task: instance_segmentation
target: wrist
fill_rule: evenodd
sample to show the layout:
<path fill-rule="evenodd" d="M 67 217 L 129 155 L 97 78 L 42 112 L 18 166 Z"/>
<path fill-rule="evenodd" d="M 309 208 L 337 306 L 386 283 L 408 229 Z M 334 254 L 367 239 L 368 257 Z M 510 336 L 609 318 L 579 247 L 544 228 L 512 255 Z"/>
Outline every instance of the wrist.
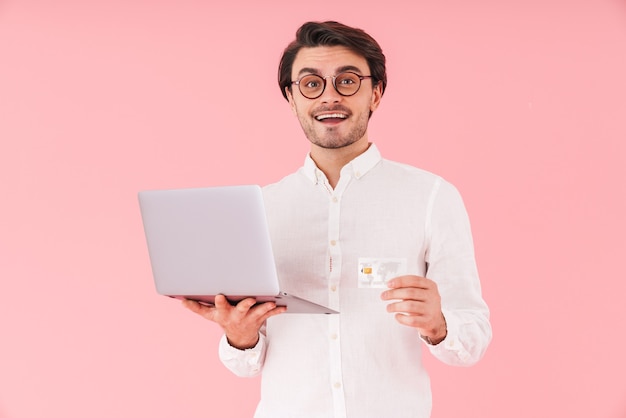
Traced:
<path fill-rule="evenodd" d="M 254 338 L 238 339 L 234 339 L 226 335 L 226 339 L 228 344 L 232 347 L 239 350 L 245 350 L 254 348 L 258 343 L 260 338 L 259 338 L 258 332 Z"/>
<path fill-rule="evenodd" d="M 442 342 L 446 338 L 447 334 L 447 324 L 442 312 L 441 316 L 442 320 L 440 325 L 431 332 L 424 334 L 420 333 L 420 338 L 422 338 L 427 344 L 432 345 L 436 345 Z"/>

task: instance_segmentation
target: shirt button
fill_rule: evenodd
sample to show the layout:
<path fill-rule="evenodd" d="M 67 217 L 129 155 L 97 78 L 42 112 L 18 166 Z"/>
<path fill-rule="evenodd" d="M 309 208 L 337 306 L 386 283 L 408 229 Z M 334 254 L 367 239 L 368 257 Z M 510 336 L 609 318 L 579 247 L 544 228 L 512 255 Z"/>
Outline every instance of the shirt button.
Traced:
<path fill-rule="evenodd" d="M 336 340 L 338 337 L 339 336 L 335 333 L 334 333 L 330 335 L 330 337 L 332 340 Z"/>
<path fill-rule="evenodd" d="M 334 292 L 337 290 L 337 286 L 335 285 L 331 285 L 330 288 L 331 291 Z"/>
<path fill-rule="evenodd" d="M 331 240 L 330 243 L 331 246 L 335 246 L 337 242 L 335 241 L 337 240 Z"/>
<path fill-rule="evenodd" d="M 339 202 L 338 201 L 338 198 L 334 196 L 332 198 L 332 202 L 335 203 Z"/>
<path fill-rule="evenodd" d="M 341 383 L 339 382 L 335 382 L 333 385 L 333 386 L 335 389 L 339 389 L 341 387 Z"/>

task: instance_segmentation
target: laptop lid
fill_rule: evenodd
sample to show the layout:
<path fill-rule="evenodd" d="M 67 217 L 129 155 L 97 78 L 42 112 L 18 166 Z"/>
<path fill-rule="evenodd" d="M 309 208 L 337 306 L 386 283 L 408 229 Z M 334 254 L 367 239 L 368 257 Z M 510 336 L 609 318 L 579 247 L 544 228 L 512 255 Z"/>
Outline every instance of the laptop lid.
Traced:
<path fill-rule="evenodd" d="M 335 313 L 335 311 L 280 291 L 261 189 L 258 185 L 236 186 L 184 189 L 140 191 L 138 197 L 156 290 L 160 294 L 181 299 L 186 298 L 212 304 L 216 294 L 224 294 L 232 304 L 247 297 L 255 297 L 259 302 L 274 301 L 280 306 L 288 306 L 287 313 Z"/>

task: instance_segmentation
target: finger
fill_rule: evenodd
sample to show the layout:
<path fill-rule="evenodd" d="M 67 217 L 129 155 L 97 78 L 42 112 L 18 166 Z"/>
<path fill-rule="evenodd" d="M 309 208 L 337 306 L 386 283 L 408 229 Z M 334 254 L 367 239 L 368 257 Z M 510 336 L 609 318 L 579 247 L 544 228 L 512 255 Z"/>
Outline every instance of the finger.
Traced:
<path fill-rule="evenodd" d="M 220 294 L 219 294 L 215 296 L 215 306 L 219 311 L 224 310 L 230 308 L 231 306 L 229 302 L 224 295 Z"/>
<path fill-rule="evenodd" d="M 277 306 L 275 302 L 265 302 L 267 303 L 260 304 L 252 308 L 254 312 L 255 317 L 259 318 L 263 323 L 267 318 L 283 313 L 287 311 L 287 306 Z"/>
<path fill-rule="evenodd" d="M 401 324 L 417 328 L 421 328 L 424 326 L 425 322 L 423 317 L 415 315 L 409 315 L 401 313 L 397 313 L 394 318 Z"/>
<path fill-rule="evenodd" d="M 192 300 L 185 299 L 182 303 L 184 307 L 197 314 L 209 318 L 213 313 L 215 309 L 214 307 L 207 306 Z"/>
<path fill-rule="evenodd" d="M 386 305 L 387 312 L 395 312 L 404 313 L 412 315 L 416 315 L 421 316 L 427 314 L 427 307 L 424 303 L 410 300 L 406 301 L 407 300 Z"/>
<path fill-rule="evenodd" d="M 276 308 L 277 307 L 275 302 L 263 302 L 265 303 L 260 303 L 250 308 L 250 313 L 258 316 L 262 316 L 266 314 L 268 312 Z"/>
<path fill-rule="evenodd" d="M 246 298 L 237 303 L 236 307 L 235 307 L 237 311 L 238 312 L 243 315 L 247 314 L 250 309 L 256 304 L 256 300 L 253 298 Z"/>
<path fill-rule="evenodd" d="M 182 302 L 183 306 L 188 309 L 195 313 L 200 313 L 202 306 L 201 304 L 195 301 L 187 299 L 184 299 Z"/>
<path fill-rule="evenodd" d="M 419 288 L 409 287 L 407 288 L 400 288 L 388 290 L 381 293 L 381 298 L 384 300 L 401 299 L 405 299 L 422 301 L 426 301 L 429 296 L 429 290 Z"/>
<path fill-rule="evenodd" d="M 258 304 L 249 310 L 247 314 L 247 318 L 261 325 L 269 317 L 277 315 L 286 311 L 286 306 L 278 306 L 273 302 L 266 302 L 264 303 Z"/>
<path fill-rule="evenodd" d="M 397 288 L 410 287 L 421 288 L 426 289 L 431 287 L 434 282 L 427 278 L 413 275 L 405 275 L 403 276 L 399 276 L 389 280 L 386 285 L 390 288 Z"/>
<path fill-rule="evenodd" d="M 197 310 L 197 302 L 192 301 L 187 299 L 183 299 L 182 301 L 182 305 L 186 308 L 194 312 Z"/>
<path fill-rule="evenodd" d="M 268 311 L 263 319 L 264 321 L 268 318 L 274 316 L 284 313 L 287 311 L 287 307 L 285 306 L 281 306 L 279 307 L 275 307 L 275 308 Z"/>

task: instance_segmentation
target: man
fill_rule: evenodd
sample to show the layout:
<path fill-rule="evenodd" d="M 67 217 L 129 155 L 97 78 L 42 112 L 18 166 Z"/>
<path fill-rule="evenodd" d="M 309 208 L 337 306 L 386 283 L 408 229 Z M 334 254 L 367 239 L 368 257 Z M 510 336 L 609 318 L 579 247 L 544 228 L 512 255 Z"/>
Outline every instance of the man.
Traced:
<path fill-rule="evenodd" d="M 369 142 L 367 129 L 370 116 L 379 105 L 386 86 L 385 58 L 377 42 L 364 32 L 335 22 L 307 22 L 297 31 L 296 40 L 285 49 L 279 68 L 279 84 L 312 147 L 302 169 L 263 189 L 281 289 L 339 311 L 338 315 L 283 314 L 286 310 L 271 303 L 257 304 L 249 298 L 232 307 L 223 297 L 216 298 L 215 308 L 184 301 L 186 307 L 223 327 L 225 335 L 220 344 L 220 359 L 237 375 L 252 376 L 262 372 L 262 393 L 256 417 L 429 417 L 431 406 L 429 378 L 421 363 L 421 347 L 424 343 L 439 360 L 452 365 L 471 365 L 481 358 L 491 338 L 488 309 L 482 297 L 474 259 L 471 231 L 463 203 L 456 189 L 439 177 L 416 168 L 382 159 L 375 145 Z"/>

